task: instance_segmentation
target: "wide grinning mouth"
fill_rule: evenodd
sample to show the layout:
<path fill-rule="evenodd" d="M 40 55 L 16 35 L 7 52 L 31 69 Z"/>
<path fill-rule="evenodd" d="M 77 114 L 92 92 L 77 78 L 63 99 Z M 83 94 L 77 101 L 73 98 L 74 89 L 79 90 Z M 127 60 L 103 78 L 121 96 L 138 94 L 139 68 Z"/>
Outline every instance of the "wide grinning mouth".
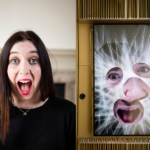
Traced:
<path fill-rule="evenodd" d="M 144 109 L 142 104 L 138 101 L 140 100 L 135 100 L 131 101 L 132 102 L 127 101 L 127 98 L 130 100 L 131 99 L 127 97 L 124 97 L 126 98 L 119 99 L 115 102 L 113 110 L 114 112 L 114 114 L 117 120 L 121 123 L 127 125 L 132 125 L 138 123 L 142 118 L 144 113 Z"/>
<path fill-rule="evenodd" d="M 137 118 L 139 116 L 140 110 L 139 108 L 134 108 L 136 109 L 123 110 L 125 109 L 118 109 L 117 114 L 118 112 L 119 117 L 121 118 L 124 123 L 133 123 Z"/>
<path fill-rule="evenodd" d="M 26 93 L 29 91 L 32 85 L 32 84 L 31 80 L 24 80 L 26 81 L 21 80 L 19 81 L 18 82 L 18 86 L 21 91 L 21 92 Z"/>

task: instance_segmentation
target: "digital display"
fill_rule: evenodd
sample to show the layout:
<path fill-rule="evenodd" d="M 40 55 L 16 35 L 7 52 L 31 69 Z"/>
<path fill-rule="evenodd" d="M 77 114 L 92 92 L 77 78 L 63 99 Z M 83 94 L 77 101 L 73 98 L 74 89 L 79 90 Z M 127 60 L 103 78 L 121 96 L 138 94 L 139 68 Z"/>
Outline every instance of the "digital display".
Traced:
<path fill-rule="evenodd" d="M 99 136 L 106 135 L 104 136 L 119 135 L 150 135 L 150 25 L 146 24 L 139 25 L 133 24 L 119 25 L 112 24 L 114 25 L 94 25 L 94 135 Z"/>

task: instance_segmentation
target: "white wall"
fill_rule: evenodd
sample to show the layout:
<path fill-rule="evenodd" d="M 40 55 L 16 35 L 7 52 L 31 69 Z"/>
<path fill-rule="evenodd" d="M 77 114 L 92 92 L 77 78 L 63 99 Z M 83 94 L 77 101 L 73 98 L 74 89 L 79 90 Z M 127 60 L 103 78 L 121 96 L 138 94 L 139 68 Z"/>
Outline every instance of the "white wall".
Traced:
<path fill-rule="evenodd" d="M 75 38 L 76 34 L 75 30 L 76 22 L 75 16 L 76 12 L 76 0 L 0 0 L 0 48 L 2 48 L 5 42 L 12 33 L 19 30 L 32 30 L 36 32 L 41 38 L 44 42 L 46 46 L 48 49 L 69 50 L 75 50 L 75 44 L 76 46 Z"/>

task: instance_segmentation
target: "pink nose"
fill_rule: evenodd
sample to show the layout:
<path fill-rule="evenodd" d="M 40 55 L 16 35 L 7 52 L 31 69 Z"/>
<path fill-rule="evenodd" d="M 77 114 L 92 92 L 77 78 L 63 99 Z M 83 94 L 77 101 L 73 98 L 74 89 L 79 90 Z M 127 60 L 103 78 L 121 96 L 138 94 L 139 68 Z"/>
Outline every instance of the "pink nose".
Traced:
<path fill-rule="evenodd" d="M 130 97 L 131 99 L 131 101 L 138 100 L 140 100 L 147 97 L 149 95 L 150 91 L 150 89 L 148 85 L 143 81 L 139 78 L 135 77 L 131 77 L 133 78 L 129 78 L 125 83 L 123 87 L 123 91 L 126 97 Z"/>

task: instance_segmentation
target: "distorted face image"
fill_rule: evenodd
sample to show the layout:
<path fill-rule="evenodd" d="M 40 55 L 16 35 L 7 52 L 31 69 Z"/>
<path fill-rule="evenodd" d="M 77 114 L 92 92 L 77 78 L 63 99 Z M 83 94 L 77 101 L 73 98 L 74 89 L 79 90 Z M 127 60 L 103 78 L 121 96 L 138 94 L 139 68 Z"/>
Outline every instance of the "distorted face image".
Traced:
<path fill-rule="evenodd" d="M 149 120 L 150 112 L 150 25 L 95 25 L 94 28 L 94 135 L 98 136 L 105 135 L 143 135 L 150 135 L 150 118 Z"/>
<path fill-rule="evenodd" d="M 149 93 L 150 93 L 150 89 L 149 87 L 144 81 L 137 77 L 132 77 L 128 79 L 123 84 L 123 92 L 125 96 L 126 97 L 122 97 L 115 102 L 113 110 L 114 110 L 114 114 L 118 121 L 123 124 L 128 125 L 132 125 L 138 123 L 142 118 L 144 113 L 144 109 L 142 104 L 141 104 L 139 100 L 141 100 L 147 97 L 148 97 Z M 123 77 L 123 72 L 120 68 L 116 67 L 109 70 L 106 76 L 106 83 L 110 88 L 114 88 L 115 87 L 122 81 Z M 149 66 L 143 63 L 138 63 L 134 65 L 133 65 L 132 69 L 134 73 L 141 77 L 146 78 L 150 77 L 149 74 Z"/>

